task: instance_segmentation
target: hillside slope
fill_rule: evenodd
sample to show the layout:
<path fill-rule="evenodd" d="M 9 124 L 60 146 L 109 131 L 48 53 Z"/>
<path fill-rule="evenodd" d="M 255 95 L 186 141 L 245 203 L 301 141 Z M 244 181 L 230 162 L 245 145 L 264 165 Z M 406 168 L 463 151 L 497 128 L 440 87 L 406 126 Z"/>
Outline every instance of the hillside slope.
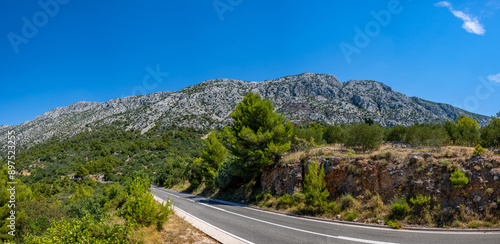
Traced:
<path fill-rule="evenodd" d="M 393 126 L 398 125 L 410 125 L 416 123 L 441 123 L 448 120 L 455 120 L 458 115 L 466 115 L 477 120 L 483 126 L 489 122 L 489 117 L 471 113 L 449 105 L 431 102 L 415 97 L 408 97 L 379 82 L 363 80 L 355 80 L 342 83 L 334 75 L 306 73 L 262 82 L 251 82 L 229 79 L 219 79 L 206 81 L 175 92 L 160 92 L 147 95 L 113 99 L 104 103 L 92 102 L 78 102 L 69 106 L 54 109 L 39 116 L 33 120 L 14 126 L 0 126 L 0 144 L 5 145 L 7 130 L 16 130 L 19 144 L 29 146 L 42 142 L 53 136 L 70 137 L 84 130 L 88 130 L 93 127 L 118 121 L 124 122 L 127 129 L 134 128 L 145 132 L 157 125 L 171 125 L 188 126 L 197 128 L 218 127 L 225 125 L 228 121 L 230 113 L 247 92 L 253 91 L 271 100 L 277 109 L 293 122 L 323 121 L 330 124 L 359 122 L 368 117 L 383 125 Z"/>

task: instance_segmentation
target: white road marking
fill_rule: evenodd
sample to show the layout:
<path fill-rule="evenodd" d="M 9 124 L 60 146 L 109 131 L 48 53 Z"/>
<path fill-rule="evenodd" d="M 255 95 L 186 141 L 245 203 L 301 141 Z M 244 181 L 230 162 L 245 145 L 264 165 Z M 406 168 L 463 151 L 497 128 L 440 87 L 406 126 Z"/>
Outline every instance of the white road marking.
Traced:
<path fill-rule="evenodd" d="M 379 244 L 396 244 L 394 243 L 384 242 L 368 240 L 355 238 L 340 236 L 334 236 L 326 234 L 310 231 L 305 230 L 292 227 L 278 224 L 251 217 L 236 213 L 220 208 L 209 205 L 204 203 L 199 203 L 198 201 L 199 204 L 228 213 L 241 217 L 260 222 L 267 224 L 276 226 L 301 232 L 332 238 L 353 241 L 362 243 Z"/>
<path fill-rule="evenodd" d="M 254 243 L 240 237 L 223 230 L 215 226 L 192 215 L 181 209 L 175 206 L 176 210 L 180 211 L 189 216 L 192 218 L 193 218 L 200 222 L 204 223 L 204 224 L 209 226 L 221 232 L 239 240 L 246 243 L 250 244 L 254 244 Z"/>
<path fill-rule="evenodd" d="M 285 217 L 314 222 L 323 223 L 334 225 L 343 226 L 347 226 L 357 228 L 369 229 L 381 231 L 401 232 L 424 233 L 432 234 L 437 235 L 492 235 L 500 235 L 500 232 L 468 232 L 464 231 L 460 232 L 455 232 L 443 230 L 438 231 L 424 230 L 416 230 L 394 229 L 374 227 L 369 226 L 355 225 L 351 225 L 344 223 L 340 223 L 328 221 L 323 220 L 319 219 L 306 218 L 295 216 L 269 211 L 262 210 L 254 207 L 243 207 L 243 208 L 256 211 L 263 212 L 263 213 L 279 215 Z M 170 195 L 174 195 L 167 190 L 160 188 L 156 188 L 161 190 L 165 193 Z M 191 199 L 182 198 L 186 200 L 190 200 Z"/>
<path fill-rule="evenodd" d="M 209 205 L 204 203 L 198 202 L 197 201 L 198 204 L 218 210 L 224 212 L 255 221 L 261 222 L 266 224 L 273 225 L 279 227 L 293 230 L 305 233 L 322 236 L 330 238 L 345 240 L 357 242 L 361 243 L 378 244 L 395 244 L 397 243 L 382 242 L 355 238 L 340 236 L 334 236 L 326 234 L 310 231 L 305 230 L 292 227 L 278 224 L 251 217 L 236 213 L 220 208 Z M 176 195 L 163 191 L 165 193 L 169 195 Z M 190 200 L 191 199 L 187 199 L 183 198 L 186 200 Z"/>

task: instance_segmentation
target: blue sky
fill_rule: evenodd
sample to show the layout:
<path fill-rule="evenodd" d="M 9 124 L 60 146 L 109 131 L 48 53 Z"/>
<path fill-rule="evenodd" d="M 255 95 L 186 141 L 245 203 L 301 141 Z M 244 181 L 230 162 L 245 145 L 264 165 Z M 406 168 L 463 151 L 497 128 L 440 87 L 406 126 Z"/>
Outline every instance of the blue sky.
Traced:
<path fill-rule="evenodd" d="M 259 81 L 308 72 L 335 74 L 341 81 L 364 79 L 380 81 L 407 95 L 458 106 L 480 114 L 493 115 L 500 111 L 500 0 L 460 1 L 412 1 L 408 0 L 360 1 L 312 1 L 214 0 L 168 1 L 164 0 L 138 1 L 53 0 L 29 1 L 4 0 L 0 4 L 0 77 L 3 92 L 0 98 L 0 124 L 15 125 L 34 118 L 49 110 L 81 101 L 105 101 L 118 97 L 161 91 L 175 91 L 208 79 L 231 78 L 252 81 Z"/>

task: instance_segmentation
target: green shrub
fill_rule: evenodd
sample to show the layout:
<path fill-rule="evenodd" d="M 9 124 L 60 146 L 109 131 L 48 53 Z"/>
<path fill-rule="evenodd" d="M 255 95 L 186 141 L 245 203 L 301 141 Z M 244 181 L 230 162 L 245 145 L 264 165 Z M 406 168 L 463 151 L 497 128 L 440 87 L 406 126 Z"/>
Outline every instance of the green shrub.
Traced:
<path fill-rule="evenodd" d="M 306 198 L 304 193 L 300 192 L 295 192 L 293 195 L 293 197 L 294 201 L 299 202 L 304 202 Z"/>
<path fill-rule="evenodd" d="M 348 193 L 341 196 L 340 201 L 340 208 L 344 210 L 348 208 L 352 205 L 355 200 L 355 199 L 352 195 Z"/>
<path fill-rule="evenodd" d="M 173 212 L 172 202 L 168 200 L 165 204 L 157 205 L 149 189 L 149 187 L 143 184 L 144 180 L 142 180 L 138 177 L 136 177 L 130 186 L 130 191 L 128 195 L 129 200 L 124 205 L 122 210 L 117 214 L 120 216 L 135 224 L 146 226 L 156 225 L 159 229 L 168 220 L 169 214 Z"/>
<path fill-rule="evenodd" d="M 464 173 L 458 169 L 456 169 L 451 175 L 450 179 L 454 188 L 457 189 L 463 188 L 467 183 L 468 185 L 469 180 L 465 175 L 465 173 Z"/>
<path fill-rule="evenodd" d="M 90 215 L 86 215 L 81 220 L 77 219 L 64 219 L 59 222 L 52 220 L 49 228 L 41 235 L 28 234 L 24 242 L 29 244 L 64 243 L 92 243 L 101 244 L 115 243 L 119 244 L 124 243 L 129 243 L 128 237 L 128 228 L 124 228 L 119 225 L 109 226 L 95 219 Z"/>
<path fill-rule="evenodd" d="M 479 223 L 475 222 L 470 222 L 468 225 L 469 228 L 478 228 L 479 227 Z"/>
<path fill-rule="evenodd" d="M 74 217 L 77 218 L 81 218 L 88 214 L 92 215 L 92 216 L 98 220 L 99 220 L 103 219 L 105 214 L 96 196 L 92 196 L 82 199 L 81 199 L 70 205 L 69 213 Z"/>
<path fill-rule="evenodd" d="M 331 211 L 332 214 L 337 214 L 341 212 L 342 210 L 340 206 L 341 205 L 338 205 L 336 201 L 335 201 L 328 203 L 328 210 Z"/>
<path fill-rule="evenodd" d="M 323 135 L 324 140 L 329 144 L 341 143 L 345 137 L 343 128 L 339 126 L 336 126 L 328 125 Z"/>
<path fill-rule="evenodd" d="M 364 151 L 373 150 L 377 150 L 380 146 L 383 140 L 384 136 L 384 129 L 379 125 L 375 124 L 371 125 L 365 123 L 356 124 L 351 126 L 347 129 L 345 138 L 344 145 L 348 147 L 359 147 Z"/>
<path fill-rule="evenodd" d="M 443 159 L 445 160 L 440 160 L 439 163 L 441 166 L 446 167 L 450 164 L 449 160 Z"/>
<path fill-rule="evenodd" d="M 411 197 L 410 201 L 413 205 L 418 207 L 421 208 L 426 208 L 430 207 L 431 199 L 431 197 L 429 196 L 425 196 L 421 194 L 420 194 L 415 198 Z"/>
<path fill-rule="evenodd" d="M 392 128 L 391 128 L 387 134 L 386 140 L 388 141 L 392 141 L 399 142 L 405 141 L 406 136 L 408 129 L 408 127 L 403 126 L 399 125 Z"/>
<path fill-rule="evenodd" d="M 358 212 L 354 211 L 356 212 L 350 213 L 346 213 L 344 216 L 350 221 L 352 221 L 357 218 Z"/>
<path fill-rule="evenodd" d="M 488 125 L 480 129 L 481 139 L 481 143 L 485 146 L 491 148 L 500 148 L 500 118 L 492 118 L 492 119 Z"/>
<path fill-rule="evenodd" d="M 443 145 L 448 144 L 450 140 L 450 138 L 448 134 L 443 126 L 438 124 L 416 124 L 408 127 L 407 133 L 405 138 L 405 142 L 417 146 L 426 146 L 439 147 Z"/>
<path fill-rule="evenodd" d="M 400 222 L 398 221 L 388 220 L 387 222 L 387 226 L 388 225 L 394 228 L 395 229 L 400 229 L 402 226 Z"/>
<path fill-rule="evenodd" d="M 410 208 L 405 198 L 397 198 L 395 202 L 390 206 L 391 212 L 395 217 L 400 218 L 404 217 L 405 216 L 410 212 Z"/>
<path fill-rule="evenodd" d="M 295 201 L 294 200 L 290 194 L 286 194 L 282 196 L 278 199 L 277 207 L 284 207 L 286 208 L 294 205 Z"/>
<path fill-rule="evenodd" d="M 478 156 L 482 155 L 487 152 L 486 151 L 479 143 L 478 146 L 477 144 L 473 151 L 473 155 Z"/>

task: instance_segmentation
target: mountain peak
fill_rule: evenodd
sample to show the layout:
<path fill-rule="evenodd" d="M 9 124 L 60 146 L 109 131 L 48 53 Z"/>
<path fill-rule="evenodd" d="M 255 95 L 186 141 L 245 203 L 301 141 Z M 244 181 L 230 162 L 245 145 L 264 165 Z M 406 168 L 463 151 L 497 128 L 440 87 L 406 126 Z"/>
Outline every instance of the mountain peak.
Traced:
<path fill-rule="evenodd" d="M 442 123 L 449 120 L 454 120 L 462 114 L 477 120 L 483 126 L 489 122 L 489 117 L 470 113 L 450 105 L 434 103 L 418 98 L 410 98 L 379 82 L 368 80 L 353 80 L 342 83 L 332 74 L 303 73 L 260 82 L 251 82 L 225 78 L 209 80 L 183 89 L 176 92 L 160 92 L 146 95 L 114 99 L 103 103 L 95 102 L 79 102 L 44 113 L 33 120 L 14 126 L 0 126 L 0 144 L 5 144 L 7 129 L 15 129 L 20 144 L 33 145 L 44 141 L 55 135 L 68 138 L 88 127 L 94 127 L 109 124 L 118 121 L 128 129 L 136 129 L 145 132 L 156 126 L 185 126 L 199 128 L 214 128 L 226 125 L 230 120 L 229 115 L 240 100 L 250 91 L 258 93 L 271 101 L 279 112 L 295 124 L 311 121 L 322 121 L 329 124 L 362 122 L 367 117 L 383 125 L 393 126 L 398 125 L 410 125 L 416 123 Z"/>

